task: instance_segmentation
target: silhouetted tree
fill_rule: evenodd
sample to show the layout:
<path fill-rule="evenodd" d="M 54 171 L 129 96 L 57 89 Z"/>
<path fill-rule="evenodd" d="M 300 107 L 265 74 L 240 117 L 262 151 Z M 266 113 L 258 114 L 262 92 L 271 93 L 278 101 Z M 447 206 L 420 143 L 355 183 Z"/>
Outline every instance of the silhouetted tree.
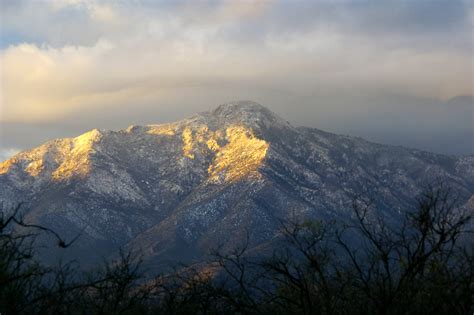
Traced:
<path fill-rule="evenodd" d="M 281 285 L 277 291 L 288 312 L 305 314 L 360 313 L 394 314 L 418 313 L 451 313 L 466 314 L 471 311 L 473 291 L 473 251 L 472 232 L 468 229 L 471 216 L 461 207 L 457 207 L 448 189 L 441 188 L 429 190 L 418 198 L 416 211 L 407 211 L 401 223 L 388 223 L 372 207 L 372 203 L 355 200 L 353 204 L 354 222 L 339 225 L 316 222 L 293 223 L 282 227 L 290 243 L 289 247 L 276 253 L 265 265 L 272 275 L 272 279 Z"/>
<path fill-rule="evenodd" d="M 474 268 L 471 214 L 457 204 L 450 191 L 442 187 L 429 190 L 418 198 L 416 208 L 406 211 L 402 220 L 386 221 L 372 203 L 362 198 L 354 199 L 352 219 L 344 222 L 307 220 L 300 222 L 282 222 L 282 243 L 270 257 L 258 257 L 249 254 L 249 238 L 239 247 L 227 253 L 215 251 L 213 261 L 177 268 L 174 272 L 149 278 L 143 273 L 140 260 L 130 253 L 121 252 L 119 257 L 88 273 L 83 273 L 72 263 L 47 268 L 35 259 L 35 240 L 38 233 L 49 233 L 56 239 L 59 249 L 70 246 L 78 237 L 68 243 L 53 231 L 45 227 L 26 223 L 20 215 L 20 205 L 8 213 L 2 211 L 0 218 L 0 314 L 33 313 L 64 314 L 275 314 L 472 314 Z"/>

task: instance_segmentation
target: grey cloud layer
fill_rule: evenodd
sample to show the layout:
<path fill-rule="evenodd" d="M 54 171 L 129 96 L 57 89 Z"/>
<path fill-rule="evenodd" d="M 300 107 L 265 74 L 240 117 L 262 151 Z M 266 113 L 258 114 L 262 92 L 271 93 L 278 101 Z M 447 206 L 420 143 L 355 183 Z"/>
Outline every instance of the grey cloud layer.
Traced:
<path fill-rule="evenodd" d="M 2 1 L 2 98 L 0 119 L 3 131 L 0 146 L 25 148 L 52 137 L 71 135 L 91 127 L 122 128 L 132 123 L 153 123 L 174 120 L 234 99 L 253 99 L 271 108 L 298 125 L 304 124 L 334 131 L 364 136 L 377 141 L 408 145 L 446 153 L 473 154 L 472 100 L 473 90 L 473 38 L 474 4 L 470 1 L 266 1 L 254 2 L 232 1 L 109 1 L 78 0 L 11 1 Z M 34 138 L 15 132 L 21 126 L 36 130 L 38 125 L 43 126 Z M 468 105 L 446 107 L 449 100 L 466 94 Z"/>

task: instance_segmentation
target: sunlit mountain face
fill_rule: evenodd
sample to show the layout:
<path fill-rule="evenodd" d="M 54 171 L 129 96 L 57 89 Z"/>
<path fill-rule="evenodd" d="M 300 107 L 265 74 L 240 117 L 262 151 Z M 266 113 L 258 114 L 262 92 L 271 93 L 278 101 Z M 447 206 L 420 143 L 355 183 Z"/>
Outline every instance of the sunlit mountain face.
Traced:
<path fill-rule="evenodd" d="M 68 240 L 80 234 L 80 238 L 70 247 L 60 252 L 46 245 L 42 259 L 51 262 L 59 258 L 76 259 L 85 266 L 115 255 L 120 247 L 139 252 L 153 271 L 179 262 L 202 261 L 212 248 L 231 249 L 248 237 L 253 254 L 263 254 L 272 249 L 279 234 L 281 220 L 308 218 L 344 220 L 350 215 L 354 196 L 363 195 L 374 199 L 374 211 L 395 223 L 404 211 L 413 206 L 415 197 L 431 183 L 442 181 L 455 189 L 462 203 L 474 200 L 474 156 L 454 157 L 368 142 L 360 138 L 338 135 L 311 128 L 295 127 L 256 102 L 242 101 L 221 105 L 212 111 L 200 113 L 178 122 L 159 125 L 133 126 L 117 131 L 95 129 L 77 137 L 53 140 L 31 150 L 20 153 L 0 164 L 0 199 L 5 211 L 21 201 L 25 220 L 51 228 Z"/>

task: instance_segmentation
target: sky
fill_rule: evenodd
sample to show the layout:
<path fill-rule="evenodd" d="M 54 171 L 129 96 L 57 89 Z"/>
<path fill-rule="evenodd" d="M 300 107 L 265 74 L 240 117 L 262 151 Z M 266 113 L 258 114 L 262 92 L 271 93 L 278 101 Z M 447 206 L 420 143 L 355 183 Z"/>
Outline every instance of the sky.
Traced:
<path fill-rule="evenodd" d="M 0 0 L 0 161 L 19 151 L 34 147 L 50 139 L 74 136 L 93 128 L 118 130 L 133 124 L 147 124 L 174 121 L 234 100 L 253 100 L 267 107 L 297 126 L 309 126 L 332 132 L 362 137 L 372 141 L 455 155 L 474 154 L 474 59 L 474 0 L 354 1 L 310 1 L 288 0 L 244 1 L 176 1 L 20 0 Z"/>

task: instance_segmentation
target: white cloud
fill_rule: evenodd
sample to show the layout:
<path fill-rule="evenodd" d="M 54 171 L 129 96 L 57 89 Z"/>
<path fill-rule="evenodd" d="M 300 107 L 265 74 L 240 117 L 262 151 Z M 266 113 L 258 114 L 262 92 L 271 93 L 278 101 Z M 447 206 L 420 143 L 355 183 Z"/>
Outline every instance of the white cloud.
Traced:
<path fill-rule="evenodd" d="M 367 104 L 376 96 L 393 94 L 437 100 L 465 94 L 474 94 L 472 52 L 458 47 L 468 32 L 456 23 L 459 13 L 456 8 L 450 15 L 450 26 L 456 34 L 439 35 L 423 28 L 418 20 L 407 23 L 411 28 L 405 29 L 404 16 L 395 16 L 383 6 L 378 6 L 369 13 L 378 17 L 378 9 L 391 16 L 391 24 L 377 32 L 370 30 L 371 25 L 360 23 L 363 8 L 337 10 L 326 8 L 327 4 L 298 3 L 269 1 L 173 2 L 157 5 L 150 1 L 139 2 L 77 0 L 29 1 L 1 10 L 2 25 L 6 31 L 25 39 L 23 44 L 12 44 L 0 51 L 2 83 L 0 106 L 0 121 L 19 123 L 51 123 L 63 121 L 107 120 L 108 115 L 119 113 L 143 113 L 143 121 L 154 111 L 178 112 L 189 107 L 212 106 L 232 99 L 252 99 L 284 110 L 285 102 L 291 102 L 291 111 L 314 111 L 314 116 L 335 118 L 377 109 L 384 113 L 383 104 Z M 358 14 L 348 17 L 352 11 Z"/>
<path fill-rule="evenodd" d="M 161 27 L 162 33 L 145 34 L 139 33 L 118 40 L 103 38 L 91 46 L 68 45 L 57 48 L 47 45 L 23 44 L 12 46 L 1 52 L 3 84 L 2 110 L 2 121 L 53 121 L 85 111 L 90 111 L 111 106 L 134 106 L 138 103 L 159 104 L 166 100 L 168 104 L 180 102 L 183 93 L 194 93 L 196 97 L 212 89 L 219 89 L 226 81 L 241 82 L 264 88 L 288 90 L 301 95 L 312 95 L 316 89 L 325 89 L 326 93 L 333 92 L 335 97 L 342 91 L 366 90 L 382 88 L 418 96 L 444 99 L 463 94 L 472 94 L 472 60 L 470 56 L 448 51 L 415 51 L 407 49 L 387 51 L 367 41 L 355 40 L 343 34 L 319 30 L 303 34 L 269 35 L 264 42 L 257 44 L 240 45 L 219 37 L 216 30 L 207 28 L 182 27 L 166 29 L 166 24 L 159 25 L 155 23 L 155 29 Z"/>

